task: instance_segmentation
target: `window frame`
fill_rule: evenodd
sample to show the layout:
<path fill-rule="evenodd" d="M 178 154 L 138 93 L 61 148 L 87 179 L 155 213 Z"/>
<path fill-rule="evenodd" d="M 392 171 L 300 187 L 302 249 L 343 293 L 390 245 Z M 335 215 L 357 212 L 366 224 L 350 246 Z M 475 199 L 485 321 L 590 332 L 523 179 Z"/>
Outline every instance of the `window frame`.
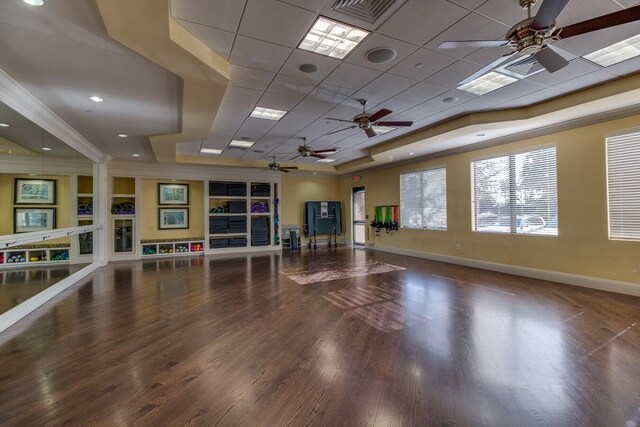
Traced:
<path fill-rule="evenodd" d="M 554 148 L 555 152 L 556 180 L 556 199 L 558 198 L 558 143 L 551 143 L 542 145 L 511 150 L 510 151 L 475 157 L 471 159 L 469 164 L 470 170 L 471 218 L 471 231 L 475 233 L 511 236 L 543 237 L 556 238 L 560 236 L 559 217 L 559 204 L 556 200 L 557 233 L 553 234 L 517 233 L 517 211 L 515 215 L 511 214 L 511 231 L 507 232 L 503 232 L 492 230 L 480 230 L 476 229 L 476 217 L 475 184 L 474 163 L 482 161 L 505 157 L 510 158 L 519 155 L 542 150 Z M 509 172 L 509 192 L 510 196 L 517 189 L 512 185 L 511 176 L 511 172 Z M 510 203 L 510 209 L 513 207 Z"/>
<path fill-rule="evenodd" d="M 399 198 L 400 200 L 399 211 L 400 229 L 411 230 L 416 230 L 437 231 L 444 232 L 448 231 L 449 219 L 448 190 L 448 181 L 447 164 L 441 164 L 421 169 L 399 173 Z M 446 226 L 443 228 L 415 227 L 411 227 L 403 225 L 402 220 L 402 178 L 404 175 L 419 174 L 432 171 L 442 169 L 445 171 L 445 177 L 444 181 L 445 185 L 445 196 L 447 203 L 445 212 L 446 222 Z"/>

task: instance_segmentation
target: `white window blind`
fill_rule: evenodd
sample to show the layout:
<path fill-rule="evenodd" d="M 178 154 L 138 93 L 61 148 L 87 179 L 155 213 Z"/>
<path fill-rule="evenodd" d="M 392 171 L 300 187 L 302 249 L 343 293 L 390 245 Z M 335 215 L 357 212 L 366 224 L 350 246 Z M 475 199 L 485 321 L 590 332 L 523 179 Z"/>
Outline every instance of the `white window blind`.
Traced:
<path fill-rule="evenodd" d="M 521 234 L 558 235 L 557 216 L 557 192 L 556 151 L 555 147 L 542 149 L 472 162 L 473 186 L 473 231 Z"/>
<path fill-rule="evenodd" d="M 623 135 L 606 138 L 608 193 L 609 221 L 609 237 L 612 238 L 640 240 L 640 131 Z"/>
<path fill-rule="evenodd" d="M 400 175 L 400 222 L 402 228 L 421 228 L 443 230 L 447 229 L 446 168 L 439 168 L 430 170 Z"/>

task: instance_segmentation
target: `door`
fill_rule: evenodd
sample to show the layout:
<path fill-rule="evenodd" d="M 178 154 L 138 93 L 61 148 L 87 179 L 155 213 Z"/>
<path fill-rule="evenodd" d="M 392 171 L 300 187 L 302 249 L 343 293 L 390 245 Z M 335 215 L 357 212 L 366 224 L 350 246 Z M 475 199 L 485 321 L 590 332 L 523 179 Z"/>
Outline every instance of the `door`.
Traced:
<path fill-rule="evenodd" d="M 364 246 L 365 244 L 366 222 L 365 199 L 365 187 L 357 187 L 353 189 L 353 245 Z"/>

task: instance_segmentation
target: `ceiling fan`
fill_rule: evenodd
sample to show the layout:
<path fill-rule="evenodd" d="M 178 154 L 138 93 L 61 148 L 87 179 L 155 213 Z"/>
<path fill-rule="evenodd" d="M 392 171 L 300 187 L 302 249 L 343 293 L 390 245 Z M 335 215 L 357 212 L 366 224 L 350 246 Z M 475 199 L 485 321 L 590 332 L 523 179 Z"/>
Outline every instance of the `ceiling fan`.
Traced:
<path fill-rule="evenodd" d="M 305 137 L 300 137 L 303 141 L 303 145 L 300 145 L 297 150 L 299 154 L 289 160 L 293 160 L 299 157 L 315 157 L 321 159 L 327 158 L 324 154 L 335 154 L 338 150 L 334 148 L 330 149 L 314 150 L 306 144 L 307 138 Z"/>
<path fill-rule="evenodd" d="M 517 0 L 522 8 L 526 9 L 529 17 L 514 25 L 507 33 L 504 40 L 482 40 L 448 41 L 442 43 L 439 48 L 443 49 L 464 48 L 500 47 L 507 46 L 515 50 L 506 54 L 489 64 L 460 83 L 464 84 L 474 80 L 503 63 L 509 57 L 515 54 L 531 55 L 548 71 L 552 73 L 561 69 L 568 65 L 568 61 L 558 53 L 558 50 L 546 42 L 551 40 L 555 41 L 635 21 L 640 19 L 640 6 L 636 6 L 601 16 L 560 28 L 555 28 L 555 21 L 570 0 L 543 0 L 541 5 L 535 17 L 531 17 L 531 9 L 538 0 Z"/>
<path fill-rule="evenodd" d="M 361 99 L 359 101 L 363 108 L 363 113 L 356 115 L 352 120 L 348 120 L 332 118 L 326 118 L 326 120 L 331 120 L 349 123 L 355 123 L 355 125 L 325 134 L 329 135 L 350 129 L 359 128 L 365 132 L 369 138 L 374 137 L 378 135 L 375 130 L 375 127 L 379 126 L 392 127 L 407 127 L 413 125 L 413 121 L 379 121 L 384 117 L 392 113 L 392 111 L 384 108 L 372 114 L 366 112 L 366 106 L 367 100 Z"/>
<path fill-rule="evenodd" d="M 268 164 L 268 166 L 269 170 L 274 171 L 278 171 L 282 172 L 287 173 L 291 170 L 296 170 L 299 168 L 295 167 L 284 167 L 280 166 L 280 164 L 276 162 L 276 157 L 272 156 L 273 160 L 272 162 Z"/>

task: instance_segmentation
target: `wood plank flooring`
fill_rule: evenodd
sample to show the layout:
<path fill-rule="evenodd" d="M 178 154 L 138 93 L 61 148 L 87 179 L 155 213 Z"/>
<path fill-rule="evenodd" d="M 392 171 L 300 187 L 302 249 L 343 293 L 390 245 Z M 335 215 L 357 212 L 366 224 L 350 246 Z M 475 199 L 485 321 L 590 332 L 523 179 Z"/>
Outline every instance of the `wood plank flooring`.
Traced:
<path fill-rule="evenodd" d="M 401 256 L 348 248 L 278 254 L 115 263 L 94 273 L 91 278 L 40 309 L 38 320 L 19 324 L 0 337 L 0 425 L 46 425 L 395 426 L 620 426 L 640 420 L 640 299 Z M 292 278 L 319 278 L 312 282 Z"/>

